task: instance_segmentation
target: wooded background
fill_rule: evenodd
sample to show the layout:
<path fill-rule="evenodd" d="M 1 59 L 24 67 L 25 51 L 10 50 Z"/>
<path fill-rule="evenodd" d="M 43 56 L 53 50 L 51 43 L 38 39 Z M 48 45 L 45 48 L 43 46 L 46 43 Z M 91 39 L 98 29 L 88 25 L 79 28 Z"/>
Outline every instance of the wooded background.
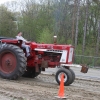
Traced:
<path fill-rule="evenodd" d="M 16 1 L 8 2 L 7 3 L 0 5 L 0 36 L 12 37 L 16 36 L 18 31 L 22 31 L 25 38 L 29 40 L 34 41 L 41 43 L 53 43 L 53 36 L 57 34 L 57 42 L 60 44 L 72 44 L 75 48 L 75 60 L 74 58 L 75 63 L 84 63 L 91 66 L 99 66 L 100 64 L 100 0 L 20 0 Z"/>

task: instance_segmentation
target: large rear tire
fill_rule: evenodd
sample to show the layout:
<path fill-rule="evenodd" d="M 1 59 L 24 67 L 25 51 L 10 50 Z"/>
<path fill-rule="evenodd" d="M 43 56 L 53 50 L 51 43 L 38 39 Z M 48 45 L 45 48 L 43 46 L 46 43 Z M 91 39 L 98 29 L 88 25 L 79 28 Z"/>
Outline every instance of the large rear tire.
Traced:
<path fill-rule="evenodd" d="M 41 67 L 39 67 L 39 72 L 36 72 L 35 67 L 30 68 L 30 67 L 27 66 L 27 69 L 23 75 L 23 77 L 34 78 L 38 76 L 41 72 Z"/>
<path fill-rule="evenodd" d="M 23 51 L 20 47 L 13 45 L 9 44 L 5 44 L 0 50 L 0 75 L 1 77 L 6 79 L 10 79 L 14 80 L 23 75 L 26 69 L 26 64 L 27 66 L 26 60 L 27 60 Z"/>
<path fill-rule="evenodd" d="M 60 68 L 56 73 L 55 77 L 58 84 L 60 84 L 61 79 L 61 75 L 64 74 L 64 85 L 66 86 L 70 85 L 70 84 L 72 80 L 72 76 L 71 72 L 67 69 L 63 68 Z"/>

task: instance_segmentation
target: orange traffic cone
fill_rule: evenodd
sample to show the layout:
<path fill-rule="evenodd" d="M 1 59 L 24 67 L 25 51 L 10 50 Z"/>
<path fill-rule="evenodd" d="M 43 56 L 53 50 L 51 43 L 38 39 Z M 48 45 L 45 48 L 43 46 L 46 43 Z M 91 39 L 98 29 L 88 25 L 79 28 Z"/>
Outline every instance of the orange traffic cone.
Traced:
<path fill-rule="evenodd" d="M 55 97 L 59 98 L 65 98 L 63 99 L 67 98 L 64 96 L 64 74 L 62 74 L 61 77 L 60 86 L 58 94 L 59 95 Z"/>

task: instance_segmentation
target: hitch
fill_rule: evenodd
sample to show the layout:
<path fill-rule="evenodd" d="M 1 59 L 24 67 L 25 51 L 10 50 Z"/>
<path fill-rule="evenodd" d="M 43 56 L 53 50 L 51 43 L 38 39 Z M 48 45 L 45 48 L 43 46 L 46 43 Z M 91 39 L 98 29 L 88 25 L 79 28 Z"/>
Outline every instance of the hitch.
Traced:
<path fill-rule="evenodd" d="M 61 64 L 62 68 L 64 66 L 70 67 L 74 67 L 81 68 L 81 72 L 83 73 L 87 73 L 89 68 L 85 65 L 80 64 L 82 65 L 74 64 Z"/>

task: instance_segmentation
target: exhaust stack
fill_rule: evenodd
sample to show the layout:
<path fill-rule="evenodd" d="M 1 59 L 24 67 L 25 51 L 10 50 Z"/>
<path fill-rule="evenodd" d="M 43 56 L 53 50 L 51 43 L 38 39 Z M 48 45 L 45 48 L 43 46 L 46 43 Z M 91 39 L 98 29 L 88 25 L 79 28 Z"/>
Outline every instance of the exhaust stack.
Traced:
<path fill-rule="evenodd" d="M 54 40 L 54 44 L 58 43 L 57 42 L 57 36 L 55 36 L 57 35 L 53 36 Z"/>

